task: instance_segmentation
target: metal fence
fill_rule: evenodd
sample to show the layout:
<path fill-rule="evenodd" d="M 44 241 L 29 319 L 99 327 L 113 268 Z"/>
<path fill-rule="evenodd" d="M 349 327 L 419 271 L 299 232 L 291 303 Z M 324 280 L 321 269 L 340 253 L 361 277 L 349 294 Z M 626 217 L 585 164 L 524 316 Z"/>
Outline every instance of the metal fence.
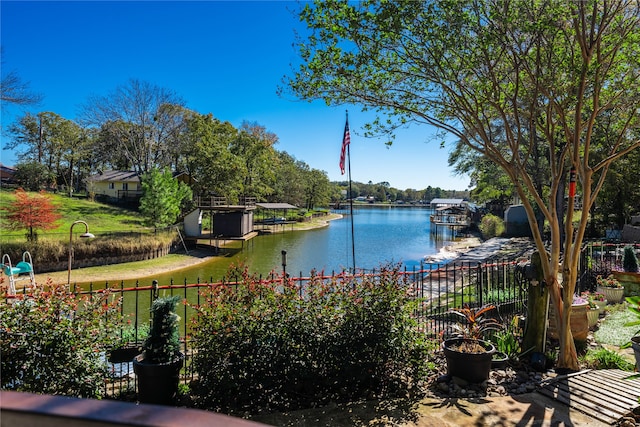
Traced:
<path fill-rule="evenodd" d="M 512 315 L 523 313 L 526 307 L 527 283 L 517 263 L 513 261 L 504 260 L 487 263 L 452 263 L 444 265 L 424 265 L 419 268 L 407 269 L 400 272 L 401 280 L 410 287 L 411 294 L 420 299 L 421 303 L 415 314 L 421 331 L 431 338 L 437 338 L 443 333 L 447 333 L 455 320 L 450 313 L 450 309 L 468 304 L 472 308 L 494 303 L 497 309 L 494 315 L 507 323 Z M 200 283 L 180 283 L 156 284 L 142 287 L 138 283 L 133 287 L 124 288 L 124 281 L 118 286 L 106 283 L 102 286 L 90 285 L 82 289 L 73 287 L 74 293 L 91 295 L 108 290 L 113 295 L 122 297 L 121 311 L 133 331 L 134 341 L 142 342 L 140 332 L 149 322 L 149 309 L 154 299 L 161 296 L 180 295 L 188 304 L 179 305 L 180 325 L 185 363 L 181 375 L 182 383 L 188 383 L 196 377 L 191 364 L 193 350 L 188 339 L 190 320 L 195 314 L 190 305 L 199 305 L 201 301 L 201 290 L 206 287 L 223 285 L 235 287 L 242 286 L 240 280 L 230 279 L 224 281 Z M 106 383 L 106 395 L 124 399 L 135 390 L 135 378 L 131 361 L 109 363 L 111 374 Z M 354 275 L 346 273 L 309 277 L 289 277 L 303 295 L 306 288 L 319 280 L 326 282 L 337 280 L 355 280 L 366 275 L 374 280 L 381 276 L 381 271 L 361 271 Z M 281 283 L 282 276 L 264 278 L 268 282 Z"/>
<path fill-rule="evenodd" d="M 596 281 L 598 276 L 606 277 L 610 275 L 612 271 L 623 271 L 622 265 L 624 249 L 627 245 L 634 247 L 636 254 L 640 254 L 640 243 L 614 243 L 602 241 L 590 241 L 585 244 L 581 253 L 578 281 L 579 292 L 586 291 L 594 292 L 596 288 Z"/>

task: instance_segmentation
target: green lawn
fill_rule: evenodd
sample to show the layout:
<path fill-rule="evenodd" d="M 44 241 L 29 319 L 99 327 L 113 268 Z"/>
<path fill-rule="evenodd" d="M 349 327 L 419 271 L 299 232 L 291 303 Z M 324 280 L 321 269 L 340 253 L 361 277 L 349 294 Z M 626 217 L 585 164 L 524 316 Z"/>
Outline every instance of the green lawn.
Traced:
<path fill-rule="evenodd" d="M 138 212 L 80 198 L 72 198 L 59 194 L 50 194 L 53 203 L 59 207 L 59 212 L 62 216 L 56 229 L 45 231 L 38 231 L 39 237 L 58 238 L 63 240 L 68 239 L 69 228 L 75 220 L 84 220 L 89 226 L 90 231 L 95 234 L 115 232 L 139 230 L 144 227 L 143 218 Z M 8 230 L 5 221 L 0 221 L 0 233 L 3 237 L 3 241 L 22 241 L 26 230 Z M 15 200 L 13 191 L 3 189 L 0 193 L 0 206 L 7 206 Z M 81 225 L 74 227 L 74 231 L 83 231 Z"/>

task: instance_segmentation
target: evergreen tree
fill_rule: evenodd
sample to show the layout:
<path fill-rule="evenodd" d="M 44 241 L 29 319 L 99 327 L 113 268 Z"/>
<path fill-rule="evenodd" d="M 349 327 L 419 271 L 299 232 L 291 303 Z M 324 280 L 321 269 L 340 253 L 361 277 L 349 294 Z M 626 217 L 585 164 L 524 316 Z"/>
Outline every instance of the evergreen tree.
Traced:
<path fill-rule="evenodd" d="M 149 173 L 143 175 L 142 180 L 143 195 L 140 201 L 140 211 L 150 225 L 157 227 L 164 227 L 173 224 L 180 214 L 182 202 L 191 199 L 192 195 L 191 189 L 185 184 L 174 178 L 170 170 L 166 169 L 162 171 L 154 167 Z"/>

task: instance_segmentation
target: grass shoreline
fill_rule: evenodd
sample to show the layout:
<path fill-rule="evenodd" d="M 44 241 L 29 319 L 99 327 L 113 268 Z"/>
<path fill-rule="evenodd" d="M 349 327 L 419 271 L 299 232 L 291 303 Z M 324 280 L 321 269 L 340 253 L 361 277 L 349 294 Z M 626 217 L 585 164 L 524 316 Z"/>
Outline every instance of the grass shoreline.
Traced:
<path fill-rule="evenodd" d="M 120 281 L 125 280 L 142 279 L 164 273 L 183 270 L 211 260 L 217 257 L 212 251 L 197 249 L 189 251 L 189 254 L 170 254 L 160 258 L 149 260 L 82 268 L 74 268 L 71 273 L 72 282 L 76 281 L 89 282 L 108 282 L 114 280 Z M 341 219 L 343 216 L 339 214 L 330 214 L 322 217 L 315 218 L 308 222 L 294 224 L 293 231 L 303 231 L 326 227 L 333 220 Z M 67 282 L 68 270 L 35 274 L 36 283 L 45 283 L 48 278 L 57 283 Z"/>

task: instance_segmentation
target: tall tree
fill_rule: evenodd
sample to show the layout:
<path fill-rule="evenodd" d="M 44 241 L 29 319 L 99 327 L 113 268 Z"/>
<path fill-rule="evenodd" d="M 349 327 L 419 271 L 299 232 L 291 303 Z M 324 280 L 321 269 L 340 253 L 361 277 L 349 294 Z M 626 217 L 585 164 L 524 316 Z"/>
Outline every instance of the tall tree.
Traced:
<path fill-rule="evenodd" d="M 62 217 L 57 211 L 57 207 L 52 203 L 51 198 L 43 190 L 39 193 L 30 194 L 20 188 L 15 191 L 15 201 L 1 209 L 6 212 L 3 220 L 7 222 L 8 228 L 15 230 L 26 229 L 27 231 L 26 237 L 28 241 L 33 241 L 37 240 L 37 235 L 36 230 L 46 230 L 58 228 L 56 222 Z"/>
<path fill-rule="evenodd" d="M 325 172 L 316 169 L 312 169 L 304 174 L 304 182 L 306 186 L 305 191 L 305 205 L 306 209 L 311 210 L 315 209 L 317 207 L 326 207 L 329 205 L 330 197 L 330 182 Z"/>
<path fill-rule="evenodd" d="M 255 123 L 244 122 L 241 126 L 237 137 L 232 143 L 230 148 L 231 153 L 239 157 L 242 161 L 244 166 L 242 172 L 243 177 L 242 190 L 242 194 L 262 199 L 273 191 L 272 186 L 276 178 L 274 171 L 274 164 L 277 159 L 274 146 L 278 141 L 278 137 L 273 133 L 266 130 L 266 128 Z"/>
<path fill-rule="evenodd" d="M 536 1 L 532 0 L 469 0 L 414 2 L 370 0 L 355 4 L 335 1 L 306 4 L 300 14 L 311 34 L 299 44 L 302 65 L 288 80 L 289 87 L 303 99 L 322 99 L 330 105 L 349 103 L 376 110 L 382 117 L 372 123 L 374 131 L 389 132 L 408 123 L 427 123 L 449 133 L 502 168 L 522 199 L 539 253 L 547 253 L 534 211 L 537 206 L 550 226 L 550 249 L 541 264 L 559 324 L 560 346 L 559 367 L 578 369 L 578 360 L 569 325 L 572 297 L 575 291 L 578 261 L 589 213 L 611 164 L 640 146 L 640 3 L 635 0 Z M 572 221 L 565 221 L 564 240 L 556 201 L 565 188 L 570 169 L 575 169 L 584 207 L 581 219 L 575 230 Z M 532 157 L 543 150 L 549 165 L 544 181 L 549 189 L 540 194 L 526 166 Z M 570 196 L 565 217 L 573 217 L 574 199 Z M 594 141 L 592 137 L 595 131 L 609 135 L 607 139 Z M 592 152 L 601 152 L 602 156 L 592 157 Z"/>
<path fill-rule="evenodd" d="M 193 175 L 197 182 L 199 192 L 207 192 L 226 197 L 231 201 L 237 200 L 242 189 L 243 173 L 243 162 L 241 158 L 231 152 L 231 147 L 238 137 L 238 131 L 228 122 L 222 122 L 211 115 L 192 114 L 187 120 L 185 137 L 193 157 Z"/>
<path fill-rule="evenodd" d="M 295 206 L 301 207 L 305 206 L 305 186 L 304 175 L 310 168 L 305 163 L 298 160 L 286 152 L 278 152 L 278 160 L 276 168 L 278 178 L 274 185 L 274 192 L 267 199 L 268 201 L 289 203 Z"/>
<path fill-rule="evenodd" d="M 73 172 L 78 163 L 82 161 L 84 156 L 89 156 L 89 150 L 82 149 L 83 137 L 83 130 L 74 122 L 52 112 L 41 112 L 36 114 L 27 113 L 10 126 L 9 130 L 12 140 L 7 144 L 7 148 L 14 149 L 24 147 L 23 151 L 16 151 L 21 162 L 35 161 L 46 167 L 49 173 L 59 178 L 59 182 L 65 182 L 69 191 L 73 190 Z"/>
<path fill-rule="evenodd" d="M 180 213 L 182 204 L 185 200 L 190 200 L 192 196 L 191 189 L 185 184 L 174 178 L 172 172 L 166 167 L 162 172 L 158 168 L 154 168 L 149 172 L 142 176 L 141 184 L 142 182 L 143 195 L 140 200 L 140 211 L 150 225 L 157 227 L 163 227 L 174 224 Z"/>
<path fill-rule="evenodd" d="M 82 124 L 98 128 L 103 132 L 100 141 L 109 145 L 103 151 L 109 151 L 116 155 L 126 158 L 132 168 L 141 175 L 151 170 L 151 168 L 168 166 L 171 161 L 171 145 L 179 127 L 183 126 L 180 116 L 181 110 L 175 106 L 182 106 L 185 102 L 172 91 L 140 80 L 132 79 L 126 84 L 119 86 L 115 91 L 105 96 L 93 96 L 82 107 Z"/>
<path fill-rule="evenodd" d="M 16 181 L 21 187 L 26 189 L 29 191 L 38 191 L 42 189 L 50 187 L 51 183 L 55 181 L 55 176 L 47 167 L 36 161 L 27 161 L 25 162 L 21 162 L 16 165 L 16 172 L 14 177 Z"/>

